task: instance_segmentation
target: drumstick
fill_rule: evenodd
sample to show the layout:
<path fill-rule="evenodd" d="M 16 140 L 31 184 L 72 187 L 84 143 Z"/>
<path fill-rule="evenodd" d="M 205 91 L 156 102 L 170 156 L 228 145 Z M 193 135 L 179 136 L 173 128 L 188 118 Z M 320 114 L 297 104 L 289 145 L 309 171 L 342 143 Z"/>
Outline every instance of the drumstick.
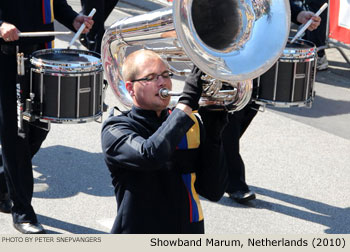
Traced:
<path fill-rule="evenodd" d="M 290 43 L 294 43 L 296 39 L 300 37 L 311 24 L 314 21 L 311 19 L 306 23 L 305 23 L 303 27 L 299 30 L 293 38 Z M 329 3 L 324 3 L 321 7 L 315 14 L 315 16 L 318 16 L 327 8 L 328 4 Z"/>
<path fill-rule="evenodd" d="M 71 31 L 61 31 L 54 32 L 48 31 L 44 31 L 42 32 L 19 32 L 18 35 L 20 37 L 40 37 L 47 36 L 64 35 L 68 35 L 72 33 Z M 1 38 L 2 38 L 1 34 L 0 37 Z"/>
<path fill-rule="evenodd" d="M 75 41 L 82 32 L 84 30 L 85 26 L 84 22 L 80 27 L 76 34 L 75 35 L 72 39 L 67 48 L 67 49 L 71 49 L 70 48 Z M 96 10 L 94 7 L 89 14 L 88 17 L 92 17 L 95 14 Z"/>

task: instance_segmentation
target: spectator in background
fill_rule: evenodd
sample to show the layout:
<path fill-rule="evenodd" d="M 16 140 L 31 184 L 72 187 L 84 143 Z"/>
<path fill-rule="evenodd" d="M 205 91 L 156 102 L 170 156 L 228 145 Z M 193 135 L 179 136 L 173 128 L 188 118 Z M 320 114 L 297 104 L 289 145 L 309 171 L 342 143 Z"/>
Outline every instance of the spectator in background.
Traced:
<path fill-rule="evenodd" d="M 327 9 L 321 13 L 320 18 L 321 16 L 321 21 L 320 25 L 317 30 L 312 31 L 308 30 L 303 38 L 312 42 L 315 43 L 316 47 L 326 46 L 327 29 L 327 25 L 328 13 Z M 324 48 L 323 50 L 319 50 L 317 53 L 318 57 L 317 58 L 317 70 L 321 71 L 324 70 L 328 69 L 328 62 Z M 328 0 L 305 0 L 305 7 L 306 9 L 315 13 L 319 10 L 324 3 L 328 2 Z"/>
<path fill-rule="evenodd" d="M 259 106 L 253 102 L 252 102 L 241 110 L 231 114 L 229 114 L 229 122 L 223 132 L 223 143 L 228 166 L 228 186 L 226 190 L 231 199 L 232 199 L 239 203 L 245 203 L 256 198 L 255 192 L 251 191 L 246 182 L 245 175 L 245 165 L 239 151 L 240 147 L 240 139 L 254 118 L 257 113 Z M 292 22 L 299 24 L 306 23 L 311 17 L 313 21 L 308 30 L 314 30 L 320 25 L 320 17 L 315 17 L 313 12 L 303 10 L 300 6 L 298 6 L 291 0 L 290 0 L 291 8 L 291 16 Z"/>

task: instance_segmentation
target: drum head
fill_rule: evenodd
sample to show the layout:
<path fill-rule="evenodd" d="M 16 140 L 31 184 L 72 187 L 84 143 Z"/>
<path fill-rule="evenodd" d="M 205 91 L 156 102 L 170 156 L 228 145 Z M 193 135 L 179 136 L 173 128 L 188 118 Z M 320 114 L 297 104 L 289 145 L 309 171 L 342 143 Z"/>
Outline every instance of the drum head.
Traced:
<path fill-rule="evenodd" d="M 35 51 L 32 55 L 30 60 L 33 66 L 38 69 L 42 72 L 69 73 L 81 73 L 94 71 L 98 71 L 102 69 L 102 63 L 99 54 L 94 52 L 81 50 L 69 49 L 46 49 L 44 50 Z"/>

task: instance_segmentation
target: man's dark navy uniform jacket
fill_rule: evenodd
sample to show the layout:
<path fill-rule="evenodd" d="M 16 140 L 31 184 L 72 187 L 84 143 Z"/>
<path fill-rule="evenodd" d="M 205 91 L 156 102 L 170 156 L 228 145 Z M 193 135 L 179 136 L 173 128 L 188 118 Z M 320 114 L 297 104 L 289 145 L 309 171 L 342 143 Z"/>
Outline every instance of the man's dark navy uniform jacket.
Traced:
<path fill-rule="evenodd" d="M 118 210 L 116 219 L 111 233 L 204 233 L 204 221 L 198 194 L 212 201 L 218 201 L 222 196 L 226 188 L 227 171 L 223 164 L 223 158 L 220 134 L 226 122 L 222 115 L 208 111 L 201 113 L 203 124 L 193 113 L 190 117 L 178 108 L 171 112 L 167 110 L 162 111 L 161 116 L 157 116 L 155 112 L 134 107 L 130 112 L 111 117 L 105 121 L 102 130 L 102 147 L 106 163 L 111 173 L 113 186 L 114 184 Z M 221 116 L 221 120 L 217 118 Z"/>

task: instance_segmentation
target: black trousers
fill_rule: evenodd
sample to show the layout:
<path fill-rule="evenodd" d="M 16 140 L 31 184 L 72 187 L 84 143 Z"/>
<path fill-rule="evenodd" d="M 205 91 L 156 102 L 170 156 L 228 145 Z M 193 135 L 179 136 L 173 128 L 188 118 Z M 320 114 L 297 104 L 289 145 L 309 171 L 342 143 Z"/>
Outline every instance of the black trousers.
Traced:
<path fill-rule="evenodd" d="M 93 18 L 94 24 L 92 28 L 86 36 L 89 42 L 88 45 L 88 49 L 97 53 L 101 53 L 101 44 L 105 29 L 104 23 L 118 2 L 120 0 L 81 0 L 82 12 L 84 15 L 88 15 L 94 7 L 97 10 Z"/>
<path fill-rule="evenodd" d="M 36 215 L 31 204 L 33 192 L 33 175 L 31 159 L 39 149 L 47 134 L 49 132 L 25 121 L 23 125 L 23 131 L 19 132 L 17 124 L 17 114 L 16 77 L 17 66 L 16 63 L 16 56 L 12 54 L 8 55 L 0 51 L 0 137 L 2 148 L 2 154 L 4 171 L 0 172 L 0 190 L 4 193 L 8 192 L 13 203 L 12 211 L 13 221 L 17 223 L 26 222 L 37 222 Z M 22 83 L 23 90 L 22 99 L 26 96 L 29 89 L 29 77 L 27 73 L 26 83 Z M 4 177 L 6 180 L 7 187 L 4 187 Z"/>
<path fill-rule="evenodd" d="M 1 193 L 5 193 L 7 192 L 7 188 L 6 183 L 4 172 L 2 158 L 2 154 L 0 157 L 0 165 L 1 163 L 0 170 L 0 195 Z"/>
<path fill-rule="evenodd" d="M 257 113 L 259 106 L 254 103 L 250 103 L 241 110 L 229 115 L 229 120 L 228 124 L 225 128 L 222 135 L 224 150 L 228 167 L 228 186 L 226 190 L 227 193 L 232 193 L 236 191 L 248 191 L 249 188 L 245 180 L 245 167 L 244 162 L 240 154 L 240 139 Z"/>
<path fill-rule="evenodd" d="M 326 42 L 326 38 L 327 34 L 326 35 L 327 27 L 327 19 L 328 15 L 327 13 L 327 9 L 320 14 L 321 20 L 320 26 L 317 29 L 313 31 L 309 31 L 307 30 L 305 34 L 304 39 L 308 40 L 314 43 L 317 47 L 324 46 Z M 305 0 L 305 2 L 309 10 L 315 13 L 319 10 L 319 8 L 325 3 L 329 1 L 327 0 Z M 317 52 L 319 57 L 323 57 L 325 54 L 325 50 L 321 50 Z"/>

